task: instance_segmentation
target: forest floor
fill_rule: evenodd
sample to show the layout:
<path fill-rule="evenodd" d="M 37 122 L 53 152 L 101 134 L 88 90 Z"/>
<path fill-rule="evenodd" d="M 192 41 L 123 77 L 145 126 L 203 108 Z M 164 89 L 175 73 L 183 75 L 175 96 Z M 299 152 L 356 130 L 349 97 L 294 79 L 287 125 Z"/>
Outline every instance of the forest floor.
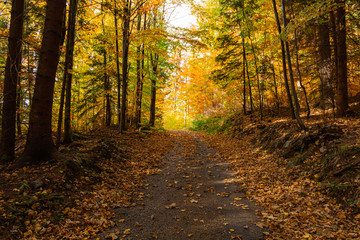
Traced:
<path fill-rule="evenodd" d="M 211 136 L 187 131 L 152 132 L 148 133 L 130 132 L 120 136 L 117 130 L 104 129 L 86 134 L 77 134 L 74 143 L 60 149 L 64 159 L 14 170 L 9 166 L 0 166 L 0 239 L 360 239 L 359 164 L 360 153 L 359 138 L 360 122 L 355 119 L 326 122 L 316 118 L 307 120 L 308 131 L 299 131 L 294 122 L 275 118 L 262 123 L 249 117 L 245 119 L 234 116 L 228 135 Z M 17 151 L 21 152 L 21 142 Z"/>

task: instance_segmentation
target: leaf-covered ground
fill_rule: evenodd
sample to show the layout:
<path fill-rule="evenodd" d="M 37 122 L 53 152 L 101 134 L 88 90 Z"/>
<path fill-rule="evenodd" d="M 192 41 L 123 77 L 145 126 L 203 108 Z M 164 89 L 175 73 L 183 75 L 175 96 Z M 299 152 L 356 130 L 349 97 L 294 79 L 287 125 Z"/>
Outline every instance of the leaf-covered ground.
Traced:
<path fill-rule="evenodd" d="M 271 234 L 267 239 L 360 239 L 360 214 L 358 210 L 360 206 L 358 201 L 354 202 L 355 206 L 351 207 L 339 202 L 345 202 L 345 194 L 352 192 L 352 189 L 343 189 L 343 197 L 336 196 L 332 197 L 327 186 L 318 181 L 316 172 L 321 171 L 320 167 L 326 168 L 323 158 L 327 156 L 327 161 L 335 156 L 325 152 L 331 148 L 331 141 L 316 148 L 308 147 L 312 152 L 301 164 L 294 166 L 292 161 L 297 158 L 284 159 L 278 153 L 283 145 L 280 145 L 273 155 L 263 150 L 263 145 L 259 144 L 261 136 L 256 134 L 256 127 L 240 139 L 212 137 L 207 137 L 213 147 L 231 162 L 236 175 L 240 180 L 240 187 L 246 189 L 248 197 L 255 200 L 264 210 L 260 213 L 266 221 Z M 274 131 L 270 131 L 270 138 L 267 144 L 277 142 L 277 131 L 281 132 L 278 136 L 285 136 L 284 132 L 289 131 L 290 126 L 275 127 Z M 311 133 L 298 133 L 292 134 L 293 140 L 289 136 L 285 143 L 296 143 L 300 138 L 302 143 Z M 350 149 L 352 143 L 357 142 L 353 127 L 346 125 L 345 133 L 351 129 L 346 135 L 350 135 L 351 142 L 347 141 Z M 334 167 L 342 169 L 347 165 L 345 156 L 343 157 Z M 324 135 L 328 136 L 331 132 L 328 128 L 318 139 L 314 139 L 314 145 L 318 145 Z M 318 133 L 321 127 L 317 126 L 314 132 Z M 261 126 L 263 134 L 269 130 L 264 130 L 265 126 Z M 358 155 L 350 155 L 350 158 L 358 158 Z"/>
<path fill-rule="evenodd" d="M 213 149 L 208 147 L 207 143 L 200 140 L 196 133 L 184 131 L 170 131 L 170 135 L 176 143 L 174 148 L 165 156 L 162 170 L 159 174 L 149 177 L 144 191 L 139 193 L 136 207 L 128 208 L 119 208 L 114 211 L 116 225 L 103 234 L 99 235 L 99 239 L 171 239 L 175 240 L 192 239 L 244 239 L 253 240 L 262 239 L 267 232 L 263 223 L 256 215 L 258 208 L 244 196 L 242 189 L 238 187 L 226 161 Z"/>
<path fill-rule="evenodd" d="M 128 207 L 134 205 L 133 200 L 138 194 L 139 190 L 143 188 L 143 177 L 155 173 L 159 170 L 162 157 L 172 148 L 173 143 L 166 133 L 154 133 L 147 135 L 130 132 L 122 137 L 117 131 L 107 130 L 102 130 L 98 132 L 83 136 L 68 147 L 61 149 L 64 157 L 59 162 L 47 163 L 37 166 L 33 166 L 15 170 L 7 167 L 2 166 L 0 170 L 0 239 L 88 239 L 93 237 L 104 230 L 114 226 L 112 209 L 119 207 Z"/>
<path fill-rule="evenodd" d="M 307 133 L 292 133 L 291 137 L 281 131 L 287 128 L 281 125 L 265 130 L 262 125 L 244 129 L 245 134 L 240 140 L 221 136 L 207 136 L 202 134 L 169 132 L 165 133 L 153 132 L 149 134 L 134 132 L 121 135 L 115 130 L 103 130 L 86 135 L 79 135 L 72 145 L 61 148 L 62 158 L 58 161 L 14 170 L 6 166 L 0 166 L 0 239 L 139 239 L 140 235 L 146 238 L 170 239 L 171 234 L 182 238 L 203 239 L 201 234 L 208 226 L 218 230 L 220 239 L 251 239 L 245 234 L 253 228 L 264 234 L 264 239 L 360 239 L 360 213 L 355 191 L 348 189 L 345 180 L 355 186 L 355 182 L 349 180 L 356 173 L 348 170 L 356 167 L 358 155 L 356 126 L 345 129 L 340 124 L 326 128 L 315 128 Z M 235 213 L 235 218 L 241 218 L 243 213 L 257 211 L 246 198 L 252 199 L 262 208 L 257 213 L 263 220 L 237 223 L 218 218 L 231 207 L 229 212 Z M 230 163 L 236 178 L 232 196 L 226 188 L 230 187 L 223 182 L 220 189 L 209 185 L 217 176 L 224 176 L 226 168 L 219 168 L 220 164 Z M 285 159 L 294 150 L 298 142 L 305 143 L 310 142 L 305 152 L 314 154 L 308 155 L 302 163 L 294 166 L 292 161 L 299 159 L 298 155 Z M 158 219 L 160 223 L 172 222 L 172 232 L 152 231 Z M 337 190 L 347 199 L 354 199 L 351 206 L 338 195 L 331 194 L 328 189 Z M 346 140 L 347 148 L 338 146 L 339 139 L 334 137 L 339 133 Z M 342 176 L 341 182 L 330 186 L 334 176 Z M 145 206 L 155 206 L 153 202 L 159 203 L 156 209 L 144 211 Z M 209 218 L 202 216 L 202 208 L 209 212 Z M 163 185 L 150 182 L 157 178 L 161 179 Z M 136 217 L 141 210 L 146 221 Z M 272 147 L 277 144 L 287 146 L 283 149 Z M 329 179 L 327 186 L 318 178 Z M 326 159 L 326 164 L 319 164 L 319 159 Z M 206 208 L 211 202 L 217 207 Z M 276 138 L 278 134 L 286 139 Z M 142 234 L 151 233 L 151 237 Z M 305 149 L 301 144 L 301 151 Z"/>

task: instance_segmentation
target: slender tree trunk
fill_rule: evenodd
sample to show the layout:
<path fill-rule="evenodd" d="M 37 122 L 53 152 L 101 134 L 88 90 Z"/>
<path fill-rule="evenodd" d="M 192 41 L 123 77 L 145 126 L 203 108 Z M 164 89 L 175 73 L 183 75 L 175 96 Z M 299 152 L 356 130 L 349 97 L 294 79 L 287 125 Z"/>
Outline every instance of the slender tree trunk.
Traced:
<path fill-rule="evenodd" d="M 306 89 L 302 82 L 302 75 L 300 70 L 299 57 L 299 49 L 297 41 L 297 32 L 295 29 L 295 37 L 294 42 L 295 46 L 296 64 L 296 68 L 298 73 L 299 81 L 301 87 L 304 93 L 305 101 L 307 109 L 307 117 L 309 117 L 311 112 Z"/>
<path fill-rule="evenodd" d="M 22 95 L 22 91 L 20 77 L 18 77 L 18 87 L 17 91 L 16 108 L 16 118 L 17 134 L 20 135 L 22 134 L 21 123 L 21 113 Z"/>
<path fill-rule="evenodd" d="M 105 48 L 104 51 L 103 55 L 104 61 L 104 81 L 105 99 L 105 124 L 106 126 L 110 126 L 111 124 L 112 115 L 111 106 L 111 97 L 110 93 L 111 89 L 111 85 L 109 76 L 107 72 L 107 52 Z"/>
<path fill-rule="evenodd" d="M 275 91 L 276 107 L 277 113 L 279 113 L 280 108 L 280 104 L 278 91 L 276 79 L 275 69 L 274 64 L 271 65 L 273 76 L 273 82 Z"/>
<path fill-rule="evenodd" d="M 150 54 L 151 62 L 152 64 L 153 76 L 151 79 L 151 94 L 150 113 L 150 120 L 149 122 L 150 126 L 154 127 L 155 125 L 156 104 L 156 85 L 158 74 L 158 64 L 159 56 L 156 52 L 153 57 L 153 54 Z"/>
<path fill-rule="evenodd" d="M 137 103 L 138 107 L 138 112 L 137 112 L 139 120 L 139 123 L 141 123 L 142 105 L 143 87 L 145 76 L 145 43 L 142 44 L 141 55 L 141 79 L 139 93 L 139 99 L 138 97 L 139 102 Z M 144 17 L 144 21 L 143 30 L 146 30 L 147 28 L 147 14 L 145 13 Z"/>
<path fill-rule="evenodd" d="M 118 124 L 120 128 L 121 110 L 121 85 L 120 72 L 119 53 L 119 42 L 118 25 L 118 21 L 117 16 L 118 12 L 116 2 L 118 0 L 114 0 L 115 8 L 114 15 L 115 29 L 115 33 L 116 55 L 116 66 L 117 70 L 116 74 L 117 78 L 117 108 Z"/>
<path fill-rule="evenodd" d="M 295 117 L 301 129 L 306 130 L 306 128 L 301 119 L 299 114 L 300 110 L 300 107 L 298 99 L 296 90 L 295 85 L 293 74 L 289 45 L 287 41 L 283 41 L 285 42 L 285 46 L 288 64 L 290 80 L 291 90 L 293 98 L 295 108 L 294 111 Z M 285 2 L 286 1 L 282 0 L 283 23 L 285 29 L 287 27 L 287 23 L 285 6 Z"/>
<path fill-rule="evenodd" d="M 66 49 L 65 64 L 65 71 L 64 75 L 66 80 L 66 93 L 65 104 L 64 127 L 64 143 L 68 144 L 72 142 L 71 116 L 71 91 L 72 81 L 73 73 L 72 75 L 73 65 L 74 48 L 75 42 L 76 26 L 77 0 L 70 0 L 70 6 L 68 26 L 67 35 Z"/>
<path fill-rule="evenodd" d="M 261 87 L 260 80 L 259 72 L 258 68 L 257 59 L 254 46 L 252 40 L 250 36 L 249 37 L 249 38 L 251 45 L 253 53 L 254 58 L 255 68 L 257 80 L 257 84 L 259 97 L 260 115 L 260 119 L 263 120 L 263 103 Z"/>
<path fill-rule="evenodd" d="M 243 107 L 244 115 L 246 115 L 247 114 L 246 109 L 246 55 L 245 42 L 245 38 L 243 37 L 242 36 L 243 53 Z"/>
<path fill-rule="evenodd" d="M 335 66 L 332 76 L 333 80 L 333 87 L 332 91 L 335 92 L 335 85 L 337 85 L 338 79 L 337 81 L 338 75 L 338 59 L 337 40 L 336 21 L 335 12 L 331 10 L 330 15 L 331 35 L 333 43 L 333 54 L 332 65 Z M 332 95 L 333 110 L 333 114 L 334 120 L 336 117 L 336 111 L 335 106 L 336 108 L 335 99 L 335 93 L 333 97 Z"/>
<path fill-rule="evenodd" d="M 60 97 L 59 110 L 57 126 L 56 140 L 56 144 L 55 142 L 57 148 L 59 147 L 61 142 L 62 128 L 63 121 L 64 105 L 65 97 L 66 81 L 66 77 L 65 75 L 66 73 L 64 69 L 64 74 L 62 84 Z M 62 36 L 60 44 L 62 47 L 65 41 L 66 33 L 66 19 L 67 21 L 66 14 L 66 10 L 63 16 L 62 29 Z"/>
<path fill-rule="evenodd" d="M 111 124 L 112 115 L 111 108 L 111 101 L 110 97 L 111 97 L 110 93 L 111 89 L 110 77 L 109 76 L 107 66 L 107 53 L 105 45 L 104 44 L 103 55 L 103 60 L 104 70 L 103 68 L 104 74 L 104 81 L 105 101 L 105 124 L 106 126 L 110 126 Z M 103 34 L 105 37 L 105 29 L 104 18 L 102 18 L 102 28 Z M 116 9 L 116 1 L 115 4 L 115 15 L 117 10 Z"/>
<path fill-rule="evenodd" d="M 138 128 L 139 128 L 141 120 L 141 109 L 142 81 L 143 81 L 142 76 L 142 71 L 143 71 L 141 63 L 142 63 L 142 48 L 143 44 L 139 44 L 139 46 L 137 48 L 137 75 L 136 94 L 135 113 L 135 127 Z M 140 13 L 138 16 L 137 31 L 140 32 L 141 28 L 141 21 L 142 17 Z"/>
<path fill-rule="evenodd" d="M 56 71 L 59 59 L 59 49 L 61 40 L 62 20 L 66 3 L 66 0 L 53 0 L 48 2 L 46 10 L 46 16 L 40 53 L 40 57 L 38 67 L 35 83 L 35 88 L 33 98 L 33 102 L 30 113 L 29 129 L 25 149 L 22 157 L 20 161 L 22 163 L 33 163 L 52 159 L 57 151 L 52 139 L 52 132 L 51 127 L 54 88 Z"/>
<path fill-rule="evenodd" d="M 128 64 L 129 66 L 128 60 L 129 48 L 130 26 L 130 18 L 131 0 L 126 0 L 126 5 L 124 6 L 123 15 L 123 48 L 122 75 L 122 90 L 121 109 L 120 128 L 120 132 L 122 133 L 126 130 L 126 126 L 127 104 L 127 99 L 128 77 Z"/>
<path fill-rule="evenodd" d="M 346 17 L 345 4 L 345 0 L 337 0 L 336 20 L 337 30 L 337 54 L 338 58 L 337 67 L 338 72 L 337 75 L 336 101 L 337 109 L 337 115 L 341 117 L 345 116 L 348 108 L 348 97 L 347 74 L 347 59 L 346 30 Z"/>
<path fill-rule="evenodd" d="M 24 17 L 24 0 L 13 0 L 12 3 L 9 38 L 8 41 L 8 53 L 6 63 L 3 96 L 3 102 L 1 142 L 0 157 L 2 162 L 8 162 L 13 160 L 15 156 L 15 135 L 16 107 L 17 86 L 21 64 L 21 57 L 22 40 Z"/>
<path fill-rule="evenodd" d="M 287 95 L 289 106 L 291 113 L 293 119 L 295 119 L 295 116 L 293 103 L 289 86 L 287 74 L 286 58 L 285 47 L 284 41 L 280 38 L 282 55 L 283 71 L 285 87 Z M 279 18 L 277 10 L 276 1 L 274 0 L 272 0 L 274 9 L 275 19 L 277 24 L 279 35 L 281 35 L 281 31 L 282 32 Z"/>

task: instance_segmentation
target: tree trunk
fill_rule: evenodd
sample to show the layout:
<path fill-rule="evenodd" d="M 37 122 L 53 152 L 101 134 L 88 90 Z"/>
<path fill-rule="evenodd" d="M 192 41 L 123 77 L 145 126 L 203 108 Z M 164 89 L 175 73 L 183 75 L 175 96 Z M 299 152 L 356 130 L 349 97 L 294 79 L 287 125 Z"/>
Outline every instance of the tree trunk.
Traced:
<path fill-rule="evenodd" d="M 320 106 L 326 111 L 326 106 L 332 103 L 332 97 L 334 93 L 332 83 L 332 75 L 333 67 L 331 57 L 330 35 L 328 19 L 324 19 L 326 20 L 318 26 L 318 48 L 319 60 L 318 67 L 319 65 L 320 87 L 320 96 L 321 102 Z"/>
<path fill-rule="evenodd" d="M 289 45 L 287 41 L 283 41 L 285 42 L 286 53 L 287 57 L 289 74 L 290 78 L 291 91 L 293 98 L 295 108 L 294 111 L 295 117 L 301 129 L 306 130 L 306 128 L 301 119 L 299 114 L 300 110 L 300 107 L 298 99 L 296 90 L 295 85 L 293 74 Z M 282 0 L 283 23 L 285 29 L 287 27 L 287 23 L 285 6 L 285 2 L 286 1 Z"/>
<path fill-rule="evenodd" d="M 22 95 L 22 91 L 20 77 L 18 77 L 18 87 L 17 91 L 16 108 L 16 120 L 17 134 L 20 135 L 22 134 L 21 123 L 21 113 Z"/>
<path fill-rule="evenodd" d="M 257 84 L 259 97 L 260 115 L 260 119 L 263 120 L 263 103 L 261 87 L 260 80 L 259 72 L 258 68 L 257 59 L 254 46 L 252 40 L 250 36 L 249 37 L 249 38 L 251 45 L 254 58 L 255 68 L 257 80 Z"/>
<path fill-rule="evenodd" d="M 296 64 L 296 68 L 298 73 L 299 81 L 301 87 L 304 93 L 305 101 L 307 109 L 307 117 L 309 117 L 311 112 L 306 89 L 302 82 L 302 75 L 300 70 L 299 55 L 299 49 L 297 41 L 297 32 L 296 29 L 294 34 L 295 36 L 294 42 L 295 46 Z"/>
<path fill-rule="evenodd" d="M 158 64 L 159 56 L 156 52 L 154 55 L 154 57 L 151 53 L 150 56 L 152 65 L 153 75 L 154 75 L 151 79 L 151 94 L 150 113 L 150 120 L 149 122 L 150 126 L 154 127 L 155 126 L 155 122 L 156 104 L 156 84 L 158 73 Z"/>
<path fill-rule="evenodd" d="M 345 116 L 348 108 L 348 97 L 347 74 L 347 56 L 346 33 L 346 24 L 345 0 L 338 0 L 337 2 L 338 4 L 336 12 L 337 38 L 337 43 L 336 41 L 337 49 L 337 54 L 338 58 L 337 65 L 337 82 L 336 95 L 337 115 L 341 117 Z"/>
<path fill-rule="evenodd" d="M 284 42 L 280 37 L 282 55 L 283 71 L 283 72 L 285 87 L 287 95 L 289 106 L 291 113 L 293 119 L 295 119 L 294 107 L 293 104 L 290 90 L 288 81 L 287 72 L 286 59 L 285 46 Z M 281 31 L 282 32 L 279 18 L 277 10 L 276 1 L 274 0 L 272 0 L 274 9 L 275 19 L 277 24 L 279 35 L 281 35 Z"/>
<path fill-rule="evenodd" d="M 336 113 L 335 109 L 336 105 L 335 98 L 336 98 L 335 93 L 336 88 L 335 87 L 337 83 L 338 73 L 338 60 L 337 41 L 336 22 L 335 12 L 334 11 L 330 11 L 330 24 L 333 49 L 333 54 L 332 65 L 334 66 L 334 70 L 332 71 L 332 75 L 333 81 L 332 79 L 333 84 L 333 88 L 334 96 L 332 96 L 333 110 L 333 114 L 334 120 L 336 117 Z"/>
<path fill-rule="evenodd" d="M 115 9 L 114 14 L 115 29 L 115 33 L 116 55 L 116 66 L 117 70 L 116 74 L 117 78 L 117 109 L 118 123 L 120 129 L 121 110 L 121 85 L 120 72 L 119 53 L 119 44 L 118 23 L 117 16 L 118 12 L 116 2 L 116 0 L 114 0 Z"/>
<path fill-rule="evenodd" d="M 142 71 L 143 71 L 141 63 L 142 63 L 142 50 L 143 44 L 139 44 L 137 48 L 137 61 L 136 59 L 137 65 L 137 74 L 136 93 L 135 113 L 135 128 L 139 128 L 141 120 L 141 107 L 142 89 L 142 80 L 143 82 L 142 75 Z M 142 17 L 140 13 L 139 13 L 138 17 L 137 30 L 139 33 L 141 29 L 141 21 Z"/>
<path fill-rule="evenodd" d="M 104 50 L 103 56 L 104 60 L 104 81 L 105 99 L 105 124 L 106 126 L 110 126 L 111 124 L 112 115 L 111 106 L 111 94 L 110 96 L 111 87 L 110 78 L 107 72 L 107 52 L 105 48 Z"/>
<path fill-rule="evenodd" d="M 68 144 L 72 142 L 71 118 L 71 92 L 73 63 L 73 55 L 75 42 L 76 26 L 77 1 L 78 0 L 70 0 L 70 6 L 68 26 L 67 35 L 66 50 L 65 63 L 65 67 L 64 76 L 66 80 L 66 92 L 65 105 L 64 128 L 64 143 Z"/>
<path fill-rule="evenodd" d="M 122 92 L 121 107 L 120 128 L 120 132 L 123 133 L 126 129 L 126 125 L 127 103 L 127 98 L 128 76 L 128 60 L 129 48 L 130 26 L 130 18 L 131 0 L 126 0 L 126 5 L 124 6 L 123 13 L 123 51 L 122 58 L 123 58 L 122 65 Z"/>
<path fill-rule="evenodd" d="M 108 73 L 107 64 L 107 53 L 105 45 L 104 44 L 103 55 L 103 60 L 104 70 L 103 68 L 104 74 L 104 81 L 105 101 L 105 124 L 106 126 L 110 126 L 111 124 L 112 115 L 111 106 L 111 98 L 110 100 L 111 94 L 110 96 L 111 87 L 110 78 Z M 102 28 L 103 34 L 105 37 L 105 31 L 104 18 L 102 18 Z M 115 6 L 115 15 L 117 11 L 116 8 L 116 4 Z"/>
<path fill-rule="evenodd" d="M 63 121 L 64 105 L 65 95 L 66 83 L 65 70 L 64 73 L 62 84 L 60 97 L 59 110 L 57 126 L 56 140 L 56 144 L 55 142 L 57 148 L 59 147 L 61 142 L 62 128 Z M 66 10 L 63 16 L 62 29 L 62 36 L 60 44 L 62 47 L 65 41 L 66 31 Z"/>
<path fill-rule="evenodd" d="M 36 162 L 50 160 L 57 152 L 52 139 L 52 120 L 53 96 L 56 72 L 59 59 L 59 49 L 61 40 L 62 22 L 66 1 L 67 0 L 53 0 L 48 2 L 46 9 L 46 16 L 40 53 L 40 57 L 38 67 L 35 83 L 35 88 L 33 98 L 33 103 L 30 112 L 29 129 L 25 149 L 22 157 L 19 161 L 23 164 L 36 163 Z"/>
<path fill-rule="evenodd" d="M 1 144 L 0 154 L 1 162 L 8 162 L 13 160 L 15 156 L 15 135 L 16 107 L 17 86 L 21 64 L 21 56 L 22 40 L 24 16 L 24 0 L 13 0 L 12 5 L 9 36 L 8 43 L 8 52 L 5 70 L 3 101 Z"/>
<path fill-rule="evenodd" d="M 242 36 L 243 53 L 243 111 L 245 116 L 247 114 L 246 109 L 246 57 L 245 42 L 245 38 L 243 37 Z"/>
<path fill-rule="evenodd" d="M 245 64 L 247 76 L 248 82 L 249 91 L 250 105 L 250 110 L 252 114 L 253 111 L 253 103 L 252 90 L 250 78 L 248 64 L 246 57 L 246 51 L 245 54 Z"/>
<path fill-rule="evenodd" d="M 277 115 L 279 112 L 280 108 L 280 104 L 278 91 L 276 79 L 275 68 L 273 63 L 271 66 L 273 77 L 273 82 L 275 91 L 276 107 Z"/>

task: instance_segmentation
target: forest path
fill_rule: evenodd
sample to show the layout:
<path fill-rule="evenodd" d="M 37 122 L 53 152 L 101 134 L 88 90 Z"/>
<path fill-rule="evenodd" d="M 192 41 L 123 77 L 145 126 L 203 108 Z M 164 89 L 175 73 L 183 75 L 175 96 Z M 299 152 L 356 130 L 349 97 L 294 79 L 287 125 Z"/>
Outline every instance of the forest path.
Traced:
<path fill-rule="evenodd" d="M 170 136 L 175 142 L 175 148 L 165 156 L 162 171 L 158 174 L 150 176 L 146 179 L 146 188 L 143 193 L 139 193 L 138 199 L 135 207 L 119 208 L 114 211 L 115 215 L 116 226 L 100 235 L 97 239 L 109 239 L 117 237 L 121 239 L 212 239 L 216 240 L 223 239 L 263 239 L 263 230 L 255 225 L 259 221 L 255 213 L 258 208 L 246 198 L 233 177 L 228 165 L 215 150 L 209 148 L 207 143 L 200 139 L 195 133 L 184 131 L 170 131 Z"/>

